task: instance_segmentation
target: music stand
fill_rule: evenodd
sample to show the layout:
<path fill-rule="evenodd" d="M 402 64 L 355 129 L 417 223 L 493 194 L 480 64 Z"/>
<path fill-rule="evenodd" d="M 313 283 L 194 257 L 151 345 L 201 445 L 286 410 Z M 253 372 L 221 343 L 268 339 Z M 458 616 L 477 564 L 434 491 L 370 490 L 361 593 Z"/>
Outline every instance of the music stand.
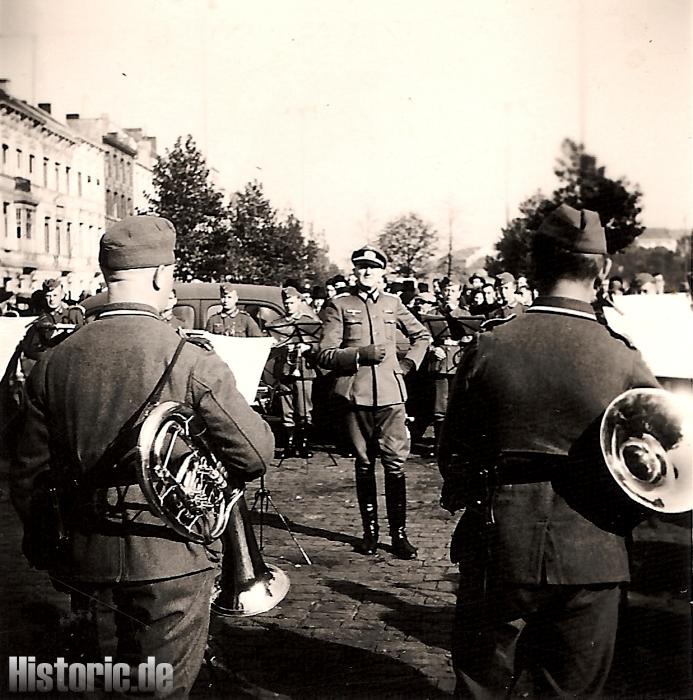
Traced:
<path fill-rule="evenodd" d="M 266 326 L 271 336 L 280 341 L 275 348 L 296 344 L 303 344 L 312 345 L 318 342 L 322 321 L 307 317 L 303 319 L 290 319 L 284 318 Z M 306 407 L 306 379 L 303 371 L 302 356 L 299 355 L 296 362 L 298 374 L 295 379 L 300 382 L 302 406 Z M 301 439 L 300 444 L 307 444 L 308 440 L 307 421 L 307 415 L 299 415 L 297 426 Z M 326 450 L 334 466 L 339 466 L 330 450 Z M 289 457 L 285 455 L 279 460 L 278 467 Z M 302 456 L 307 467 L 310 457 Z"/>
<path fill-rule="evenodd" d="M 268 506 L 271 505 L 277 515 L 280 519 L 284 527 L 289 534 L 308 565 L 312 565 L 312 561 L 298 541 L 290 527 L 287 519 L 277 507 L 272 499 L 271 492 L 266 488 L 264 475 L 262 475 L 260 481 L 260 488 L 256 490 L 253 503 L 250 510 L 254 511 L 259 502 L 259 548 L 262 552 L 264 548 L 264 517 L 268 511 Z"/>

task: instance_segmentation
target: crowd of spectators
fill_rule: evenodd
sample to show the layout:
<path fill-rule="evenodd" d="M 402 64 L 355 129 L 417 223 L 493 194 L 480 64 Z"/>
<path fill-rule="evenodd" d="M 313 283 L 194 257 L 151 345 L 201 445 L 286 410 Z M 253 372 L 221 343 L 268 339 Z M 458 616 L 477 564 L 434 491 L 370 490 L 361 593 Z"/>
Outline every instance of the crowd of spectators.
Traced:
<path fill-rule="evenodd" d="M 482 316 L 490 319 L 505 305 L 514 302 L 526 307 L 530 305 L 536 296 L 536 291 L 532 289 L 526 276 L 515 277 L 507 271 L 491 277 L 483 270 L 478 270 L 463 279 L 435 278 L 425 281 L 409 278 L 385 277 L 386 291 L 397 294 L 408 308 L 416 312 L 419 306 L 433 301 L 438 305 L 444 304 L 448 287 L 459 291 L 458 306 L 471 316 Z M 613 302 L 614 297 L 623 294 L 662 294 L 665 290 L 665 280 L 661 273 L 639 272 L 630 281 L 614 275 L 606 280 L 598 291 L 598 302 Z M 318 315 L 327 300 L 345 291 L 354 283 L 353 276 L 335 275 L 319 285 L 302 284 L 295 278 L 286 279 L 282 287 L 294 287 L 299 290 L 306 304 Z M 36 316 L 44 311 L 43 290 L 39 287 L 28 296 L 13 291 L 9 285 L 0 289 L 0 316 Z M 65 284 L 66 294 L 64 301 L 68 305 L 77 305 L 92 294 L 84 289 L 76 297 Z M 101 291 L 103 286 L 96 285 L 95 291 Z"/>

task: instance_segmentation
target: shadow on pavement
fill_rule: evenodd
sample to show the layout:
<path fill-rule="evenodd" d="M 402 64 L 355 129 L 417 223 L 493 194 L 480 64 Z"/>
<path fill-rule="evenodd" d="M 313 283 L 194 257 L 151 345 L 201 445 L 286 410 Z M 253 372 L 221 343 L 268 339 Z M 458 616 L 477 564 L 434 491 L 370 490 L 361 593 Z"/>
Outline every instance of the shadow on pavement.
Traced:
<path fill-rule="evenodd" d="M 250 697 L 271 698 L 273 694 L 293 698 L 448 698 L 425 675 L 403 662 L 384 655 L 351 646 L 304 636 L 274 626 L 252 627 L 237 627 L 218 620 L 213 623 L 210 647 L 212 652 L 232 674 L 237 674 L 242 681 L 225 685 L 222 673 L 215 683 L 212 675 L 212 688 L 207 687 L 206 681 L 210 678 L 208 669 L 198 680 L 193 697 Z"/>
<path fill-rule="evenodd" d="M 428 647 L 435 647 L 449 651 L 455 605 L 432 606 L 411 603 L 387 591 L 375 590 L 357 582 L 341 580 L 327 580 L 327 585 L 334 591 L 348 596 L 360 602 L 384 605 L 390 609 L 383 612 L 380 617 L 385 623 L 418 640 Z"/>
<path fill-rule="evenodd" d="M 361 542 L 360 538 L 355 536 L 297 523 L 284 515 L 292 531 L 297 534 L 301 534 L 321 538 L 335 542 L 340 542 L 352 545 L 354 547 Z M 280 530 L 285 529 L 285 527 L 279 516 L 275 513 L 269 512 L 264 515 L 264 526 Z M 260 515 L 256 509 L 255 511 L 251 511 L 251 516 L 253 525 L 258 525 L 260 519 Z"/>

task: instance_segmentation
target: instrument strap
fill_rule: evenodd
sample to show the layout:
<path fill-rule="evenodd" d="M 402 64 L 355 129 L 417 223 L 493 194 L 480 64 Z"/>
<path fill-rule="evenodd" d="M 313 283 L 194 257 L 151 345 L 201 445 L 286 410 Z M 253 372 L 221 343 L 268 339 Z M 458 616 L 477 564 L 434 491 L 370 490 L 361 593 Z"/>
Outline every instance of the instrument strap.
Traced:
<path fill-rule="evenodd" d="M 98 487 L 103 481 L 105 486 L 117 485 L 109 482 L 108 476 L 113 476 L 117 471 L 123 457 L 136 447 L 139 435 L 135 429 L 147 416 L 158 403 L 164 388 L 187 340 L 183 337 L 178 344 L 173 356 L 151 393 L 144 402 L 123 425 L 116 436 L 106 448 L 104 452 L 90 471 L 90 475 L 82 481 L 81 487 L 84 489 Z M 130 478 L 127 483 L 132 483 Z"/>

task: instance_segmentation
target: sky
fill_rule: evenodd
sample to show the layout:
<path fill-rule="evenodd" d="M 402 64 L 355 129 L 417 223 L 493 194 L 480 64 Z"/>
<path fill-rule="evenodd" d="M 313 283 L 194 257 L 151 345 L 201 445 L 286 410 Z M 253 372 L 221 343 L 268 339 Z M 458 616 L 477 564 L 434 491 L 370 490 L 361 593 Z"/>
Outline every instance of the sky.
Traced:
<path fill-rule="evenodd" d="M 290 211 L 324 235 L 335 263 L 345 264 L 349 251 L 376 236 L 390 219 L 413 210 L 436 228 L 443 253 L 452 234 L 453 247 L 491 246 L 520 203 L 539 189 L 548 195 L 556 185 L 553 168 L 564 137 L 582 141 L 613 178 L 624 176 L 643 190 L 643 223 L 677 229 L 693 226 L 691 2 L 687 0 L 436 0 L 309 0 L 240 2 L 223 0 L 0 0 L 0 76 L 11 79 L 10 92 L 32 103 L 50 102 L 57 119 L 73 111 L 86 118 L 106 114 L 121 127 L 142 127 L 157 138 L 160 153 L 171 147 L 178 135 L 192 134 L 229 194 L 258 178 L 276 209 Z"/>

